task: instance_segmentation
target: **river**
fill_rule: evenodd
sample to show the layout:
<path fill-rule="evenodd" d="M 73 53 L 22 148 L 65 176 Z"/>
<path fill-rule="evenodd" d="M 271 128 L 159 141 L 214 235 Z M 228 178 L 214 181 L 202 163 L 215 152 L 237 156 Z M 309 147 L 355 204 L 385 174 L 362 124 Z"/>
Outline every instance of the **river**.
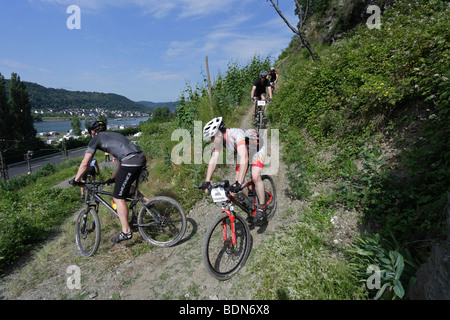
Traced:
<path fill-rule="evenodd" d="M 71 120 L 66 121 L 52 121 L 34 122 L 34 126 L 37 131 L 37 133 L 55 131 L 59 133 L 67 133 L 71 128 Z M 122 125 L 127 128 L 132 126 L 136 126 L 142 121 L 148 120 L 148 116 L 143 118 L 135 118 L 113 119 L 108 119 L 108 130 L 116 130 L 120 128 L 118 127 Z M 81 127 L 83 131 L 84 127 L 84 120 L 81 120 Z"/>

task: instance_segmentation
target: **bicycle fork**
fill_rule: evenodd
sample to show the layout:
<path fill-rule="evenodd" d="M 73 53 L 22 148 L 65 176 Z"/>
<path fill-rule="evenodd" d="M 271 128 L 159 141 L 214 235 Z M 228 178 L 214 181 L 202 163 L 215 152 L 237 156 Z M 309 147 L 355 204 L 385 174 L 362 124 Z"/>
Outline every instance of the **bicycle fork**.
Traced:
<path fill-rule="evenodd" d="M 230 209 L 231 210 L 226 210 L 224 206 L 222 209 L 222 213 L 226 212 L 230 220 L 231 234 L 231 242 L 233 246 L 236 244 L 235 222 L 235 216 L 230 212 L 234 211 L 234 208 L 231 204 Z M 228 240 L 228 239 L 226 220 L 222 220 L 223 236 L 223 241 L 225 244 Z"/>

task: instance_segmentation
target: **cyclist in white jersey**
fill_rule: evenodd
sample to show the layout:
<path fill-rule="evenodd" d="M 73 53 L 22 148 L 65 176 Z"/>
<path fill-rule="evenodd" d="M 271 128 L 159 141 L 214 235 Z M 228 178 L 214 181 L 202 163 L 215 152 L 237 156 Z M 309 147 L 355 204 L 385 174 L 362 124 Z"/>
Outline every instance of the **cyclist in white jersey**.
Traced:
<path fill-rule="evenodd" d="M 212 156 L 209 163 L 205 183 L 200 187 L 208 193 L 211 186 L 210 181 L 217 165 L 221 149 L 222 150 L 224 146 L 228 152 L 237 154 L 238 158 L 236 168 L 236 182 L 231 186 L 230 191 L 236 193 L 242 190 L 247 169 L 250 163 L 252 165 L 251 174 L 259 201 L 257 208 L 255 219 L 257 221 L 261 220 L 266 214 L 264 198 L 264 185 L 261 177 L 261 173 L 264 165 L 265 155 L 265 146 L 262 140 L 254 129 L 245 130 L 237 128 L 231 128 L 227 129 L 221 117 L 213 119 L 205 125 L 203 132 L 205 138 L 209 138 L 214 145 Z"/>

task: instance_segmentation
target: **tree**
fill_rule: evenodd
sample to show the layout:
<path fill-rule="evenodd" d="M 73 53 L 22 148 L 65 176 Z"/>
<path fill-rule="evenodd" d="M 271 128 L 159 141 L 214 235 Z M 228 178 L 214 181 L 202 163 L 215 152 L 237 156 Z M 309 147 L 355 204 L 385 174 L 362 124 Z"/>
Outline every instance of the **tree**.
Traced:
<path fill-rule="evenodd" d="M 12 113 L 11 120 L 9 127 L 14 134 L 14 138 L 25 141 L 31 141 L 36 139 L 36 131 L 34 127 L 33 120 L 31 113 L 31 107 L 29 95 L 25 84 L 16 73 L 11 73 L 10 90 L 10 109 Z"/>
<path fill-rule="evenodd" d="M 9 125 L 11 116 L 10 107 L 7 100 L 6 89 L 6 82 L 2 74 L 0 72 L 0 139 L 4 139 L 11 138 L 10 134 Z"/>
<path fill-rule="evenodd" d="M 71 122 L 71 126 L 73 130 L 74 135 L 78 136 L 81 135 L 81 122 L 79 118 L 78 117 L 74 117 Z"/>
<path fill-rule="evenodd" d="M 290 29 L 296 34 L 298 35 L 300 39 L 302 44 L 306 47 L 314 61 L 318 61 L 319 59 L 317 55 L 314 52 L 312 48 L 306 38 L 303 31 L 304 25 L 306 20 L 308 16 L 308 12 L 313 1 L 307 0 L 294 0 L 296 5 L 296 12 L 299 18 L 298 28 L 293 27 L 289 22 L 284 16 L 280 10 L 278 4 L 278 0 L 276 5 L 273 0 L 269 0 L 279 15 Z"/>

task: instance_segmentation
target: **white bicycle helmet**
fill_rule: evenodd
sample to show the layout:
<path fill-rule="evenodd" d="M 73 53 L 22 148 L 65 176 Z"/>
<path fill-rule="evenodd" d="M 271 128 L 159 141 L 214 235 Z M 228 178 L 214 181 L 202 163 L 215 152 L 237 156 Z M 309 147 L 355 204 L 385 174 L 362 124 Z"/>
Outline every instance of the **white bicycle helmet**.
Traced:
<path fill-rule="evenodd" d="M 203 130 L 203 136 L 208 139 L 216 135 L 219 130 L 222 131 L 225 129 L 225 125 L 223 121 L 222 122 L 222 117 L 217 117 L 208 122 L 205 126 Z"/>

